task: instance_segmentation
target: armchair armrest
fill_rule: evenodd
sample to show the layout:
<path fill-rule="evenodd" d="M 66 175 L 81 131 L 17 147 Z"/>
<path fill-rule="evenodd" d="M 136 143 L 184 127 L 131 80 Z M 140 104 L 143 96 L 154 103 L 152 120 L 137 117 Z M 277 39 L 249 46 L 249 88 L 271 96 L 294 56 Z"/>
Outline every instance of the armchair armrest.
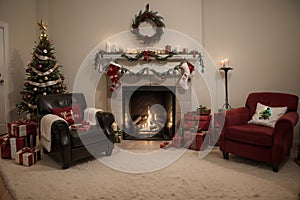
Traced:
<path fill-rule="evenodd" d="M 282 141 L 286 134 L 288 134 L 289 132 L 293 132 L 293 129 L 294 127 L 297 123 L 299 117 L 297 112 L 288 112 L 282 116 L 276 121 L 274 133 L 274 142 L 278 141 L 276 140 Z"/>
<path fill-rule="evenodd" d="M 107 138 L 113 143 L 115 142 L 115 136 L 113 132 L 112 125 L 114 121 L 115 123 L 115 119 L 112 113 L 108 112 L 97 112 L 96 115 L 97 121 L 98 119 L 99 124 Z"/>
<path fill-rule="evenodd" d="M 248 122 L 249 118 L 249 109 L 245 107 L 239 107 L 241 108 L 237 108 L 229 110 L 223 112 L 218 115 L 218 121 L 220 124 L 224 124 L 224 128 L 226 128 L 228 126 L 234 125 L 245 124 Z"/>

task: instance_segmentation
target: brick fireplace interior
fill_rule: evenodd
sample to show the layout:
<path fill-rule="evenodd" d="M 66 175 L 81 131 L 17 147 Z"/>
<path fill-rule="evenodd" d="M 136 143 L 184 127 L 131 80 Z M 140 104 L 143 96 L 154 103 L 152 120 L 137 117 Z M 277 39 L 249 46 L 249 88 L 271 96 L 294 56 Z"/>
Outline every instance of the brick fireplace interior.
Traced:
<path fill-rule="evenodd" d="M 123 86 L 122 89 L 122 116 L 122 120 L 123 140 L 171 140 L 175 133 L 176 103 L 176 87 L 172 86 Z"/>

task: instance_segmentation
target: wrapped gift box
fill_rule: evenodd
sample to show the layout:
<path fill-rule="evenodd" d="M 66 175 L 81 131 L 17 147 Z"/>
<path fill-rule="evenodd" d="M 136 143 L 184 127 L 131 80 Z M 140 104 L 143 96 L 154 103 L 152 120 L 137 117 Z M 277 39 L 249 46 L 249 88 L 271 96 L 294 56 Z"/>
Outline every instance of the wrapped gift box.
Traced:
<path fill-rule="evenodd" d="M 213 127 L 208 130 L 209 144 L 211 146 L 218 145 L 219 133 L 219 128 L 215 127 Z"/>
<path fill-rule="evenodd" d="M 205 143 L 205 138 L 207 133 L 206 132 L 196 133 L 187 132 L 184 136 L 185 140 L 184 138 L 185 145 L 183 145 L 187 148 L 192 149 L 198 151 L 202 149 L 200 148 L 204 149 L 207 145 L 206 141 Z"/>
<path fill-rule="evenodd" d="M 203 115 L 210 115 L 211 111 L 212 110 L 208 108 L 204 105 L 199 105 L 199 106 L 196 111 L 198 114 Z"/>
<path fill-rule="evenodd" d="M 20 124 L 13 124 L 13 132 L 14 136 L 18 137 L 22 137 L 30 135 L 32 135 L 36 136 L 37 134 L 37 123 L 33 121 L 25 121 Z"/>
<path fill-rule="evenodd" d="M 172 140 L 172 146 L 177 148 L 181 148 L 183 144 L 183 137 L 178 135 L 176 136 L 174 136 Z"/>
<path fill-rule="evenodd" d="M 15 121 L 7 123 L 8 132 L 10 136 L 20 137 L 24 137 L 25 141 L 25 146 L 31 147 L 35 147 L 36 146 L 37 128 L 37 122 L 32 120 L 23 120 L 25 121 L 20 120 L 19 121 Z"/>
<path fill-rule="evenodd" d="M 71 129 L 73 130 L 77 130 L 79 132 L 84 132 L 88 131 L 91 127 L 90 123 L 86 121 L 81 122 L 83 123 L 71 125 Z"/>
<path fill-rule="evenodd" d="M 211 116 L 212 115 L 207 115 L 205 116 L 201 116 L 199 121 L 198 128 L 200 128 L 202 130 L 208 130 L 209 126 L 210 126 Z"/>
<path fill-rule="evenodd" d="M 198 119 L 197 121 L 195 120 L 191 121 L 184 121 L 184 129 L 189 129 L 194 128 L 198 126 Z"/>
<path fill-rule="evenodd" d="M 14 136 L 14 126 L 22 124 L 22 122 L 20 121 L 15 121 L 11 122 L 8 122 L 7 124 L 8 134 L 12 136 Z"/>
<path fill-rule="evenodd" d="M 41 159 L 41 153 L 40 149 L 30 148 L 26 147 L 21 149 L 16 153 L 15 162 L 21 165 L 30 166 L 34 164 Z"/>
<path fill-rule="evenodd" d="M 16 152 L 23 148 L 25 145 L 25 138 L 18 138 L 8 135 L 5 136 L 0 138 L 1 150 L 1 158 L 6 159 L 15 159 L 15 156 Z"/>

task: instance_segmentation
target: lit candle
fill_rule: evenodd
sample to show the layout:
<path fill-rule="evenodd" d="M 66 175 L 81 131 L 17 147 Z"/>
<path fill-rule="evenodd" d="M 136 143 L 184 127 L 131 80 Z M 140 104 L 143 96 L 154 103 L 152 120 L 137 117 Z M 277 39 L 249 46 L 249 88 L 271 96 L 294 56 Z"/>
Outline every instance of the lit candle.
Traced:
<path fill-rule="evenodd" d="M 224 60 L 221 60 L 220 63 L 221 67 L 224 67 L 224 62 L 225 64 Z"/>
<path fill-rule="evenodd" d="M 111 52 L 111 46 L 112 46 L 110 42 L 108 40 L 106 43 L 106 52 L 109 53 Z"/>
<path fill-rule="evenodd" d="M 229 67 L 229 60 L 230 59 L 226 58 L 225 57 L 224 62 L 225 67 Z"/>

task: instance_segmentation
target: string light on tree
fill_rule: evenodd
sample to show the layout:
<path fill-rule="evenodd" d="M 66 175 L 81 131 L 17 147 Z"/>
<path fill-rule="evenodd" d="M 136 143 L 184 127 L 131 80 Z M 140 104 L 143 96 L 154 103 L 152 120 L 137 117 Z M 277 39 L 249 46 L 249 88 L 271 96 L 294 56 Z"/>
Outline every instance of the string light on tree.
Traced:
<path fill-rule="evenodd" d="M 42 20 L 38 24 L 40 31 L 39 41 L 35 42 L 35 46 L 34 50 L 32 54 L 32 59 L 27 66 L 26 71 L 25 80 L 24 84 L 23 89 L 20 93 L 22 96 L 22 101 L 16 105 L 19 113 L 31 113 L 36 114 L 37 105 L 37 101 L 40 96 L 44 96 L 50 94 L 56 93 L 57 94 L 62 93 L 66 93 L 66 86 L 64 82 L 65 77 L 60 73 L 60 68 L 61 66 L 57 64 L 54 48 L 52 43 L 50 42 L 46 33 L 47 27 L 44 21 Z"/>

